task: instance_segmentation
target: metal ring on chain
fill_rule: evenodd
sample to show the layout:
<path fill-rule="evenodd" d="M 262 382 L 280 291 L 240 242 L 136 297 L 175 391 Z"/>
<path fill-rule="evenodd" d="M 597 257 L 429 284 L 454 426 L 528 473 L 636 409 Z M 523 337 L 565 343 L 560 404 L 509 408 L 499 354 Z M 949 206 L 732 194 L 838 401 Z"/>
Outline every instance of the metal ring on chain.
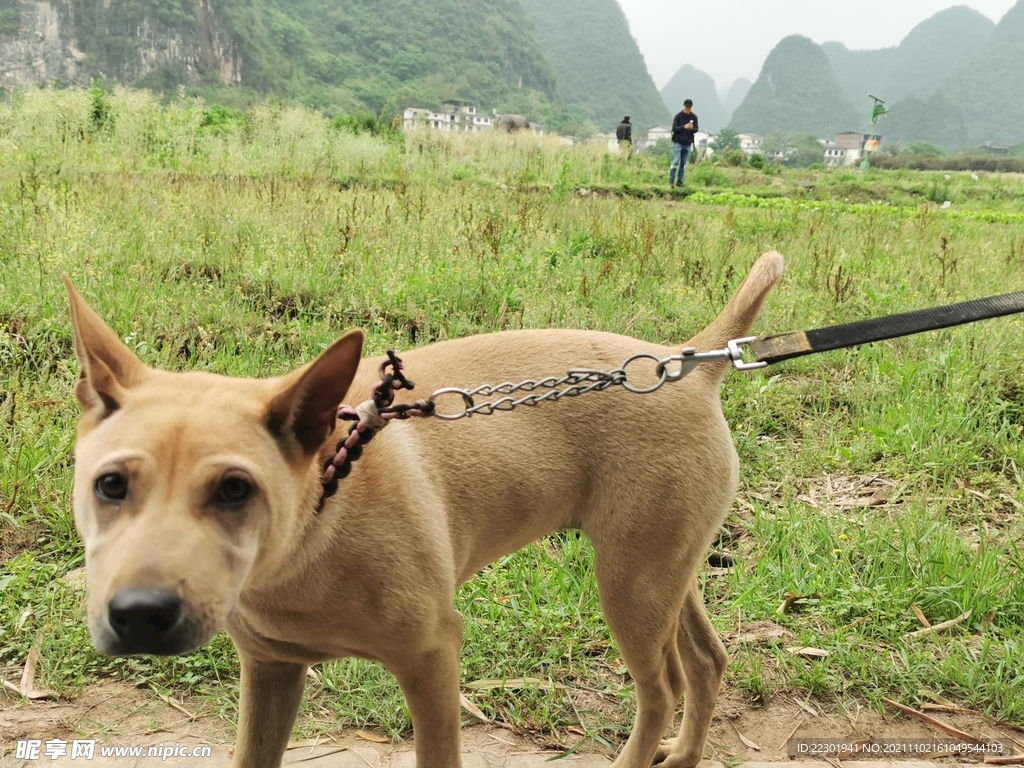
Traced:
<path fill-rule="evenodd" d="M 658 382 L 647 388 L 641 388 L 630 385 L 627 380 L 623 379 L 622 386 L 629 391 L 638 394 L 647 394 L 655 391 L 665 384 L 668 378 L 668 373 L 662 358 L 652 353 L 637 353 L 627 358 L 623 363 L 621 368 L 624 372 L 630 363 L 636 359 L 645 358 L 653 360 L 657 363 L 660 370 L 660 378 Z"/>
<path fill-rule="evenodd" d="M 470 410 L 474 408 L 475 404 L 472 395 L 465 390 L 454 387 L 448 387 L 437 390 L 427 398 L 427 402 L 435 405 L 435 408 L 432 415 L 438 418 L 446 420 L 456 420 L 465 416 L 470 415 Z M 464 408 L 462 411 L 452 414 L 446 414 L 442 413 L 436 408 L 435 398 L 447 394 L 458 394 L 463 398 Z"/>

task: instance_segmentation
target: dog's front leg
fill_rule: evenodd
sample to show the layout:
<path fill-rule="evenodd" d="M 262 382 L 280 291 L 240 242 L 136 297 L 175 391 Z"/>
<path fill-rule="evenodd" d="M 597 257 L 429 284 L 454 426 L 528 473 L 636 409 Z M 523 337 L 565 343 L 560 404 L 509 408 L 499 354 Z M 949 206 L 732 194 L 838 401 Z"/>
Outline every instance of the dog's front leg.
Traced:
<path fill-rule="evenodd" d="M 241 665 L 239 719 L 233 766 L 237 768 L 277 768 L 281 763 L 303 694 L 307 667 L 302 664 L 257 661 L 239 651 Z"/>
<path fill-rule="evenodd" d="M 453 610 L 448 617 L 440 621 L 438 629 L 429 643 L 399 659 L 390 659 L 387 664 L 400 683 L 412 716 L 417 768 L 460 768 L 461 760 L 459 683 L 460 679 L 460 656 L 463 634 L 462 617 Z"/>

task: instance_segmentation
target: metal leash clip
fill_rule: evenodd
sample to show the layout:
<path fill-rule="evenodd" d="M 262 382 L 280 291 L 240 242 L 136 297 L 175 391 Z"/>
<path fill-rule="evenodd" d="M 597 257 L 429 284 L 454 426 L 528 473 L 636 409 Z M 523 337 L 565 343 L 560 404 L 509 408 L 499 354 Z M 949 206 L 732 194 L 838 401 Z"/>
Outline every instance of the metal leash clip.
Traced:
<path fill-rule="evenodd" d="M 732 340 L 727 343 L 727 350 L 736 370 L 749 370 L 763 368 L 770 364 L 766 361 L 757 361 L 750 363 L 743 361 L 743 352 L 742 348 L 759 338 L 755 336 L 750 336 Z"/>
<path fill-rule="evenodd" d="M 693 347 L 684 347 L 679 354 L 670 356 L 659 361 L 656 372 L 659 376 L 664 375 L 667 382 L 675 382 L 680 380 L 690 373 L 698 365 L 704 363 L 732 360 L 732 355 L 728 349 L 699 352 Z M 667 371 L 667 365 L 672 362 L 681 362 L 680 368 L 675 372 Z"/>

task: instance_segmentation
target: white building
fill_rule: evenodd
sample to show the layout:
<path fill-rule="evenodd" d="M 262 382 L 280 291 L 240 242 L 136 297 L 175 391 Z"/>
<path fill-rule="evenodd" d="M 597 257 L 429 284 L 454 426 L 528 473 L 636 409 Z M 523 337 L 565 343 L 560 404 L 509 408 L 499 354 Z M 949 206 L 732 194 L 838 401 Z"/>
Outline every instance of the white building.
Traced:
<path fill-rule="evenodd" d="M 754 154 L 762 152 L 762 144 L 763 138 L 752 134 L 740 133 L 737 137 L 740 142 L 740 149 L 749 157 Z"/>
<path fill-rule="evenodd" d="M 833 167 L 847 164 L 846 158 L 848 150 L 832 141 L 824 141 L 824 162 L 827 167 Z"/>
<path fill-rule="evenodd" d="M 646 134 L 647 138 L 652 145 L 658 140 L 662 138 L 671 139 L 672 133 L 671 127 L 665 126 L 656 126 L 656 127 L 649 129 Z"/>
<path fill-rule="evenodd" d="M 671 140 L 672 134 L 671 127 L 663 126 L 657 126 L 644 132 L 633 142 L 635 151 L 642 152 L 651 149 L 661 139 Z M 712 134 L 702 131 L 697 131 L 694 136 L 694 148 L 701 155 L 706 155 L 710 156 L 713 152 L 709 145 L 713 138 Z"/>
<path fill-rule="evenodd" d="M 714 150 L 710 145 L 715 136 L 709 132 L 701 131 L 697 131 L 694 135 L 694 150 L 698 155 L 698 159 L 703 159 L 714 154 Z"/>
<path fill-rule="evenodd" d="M 671 128 L 664 126 L 657 126 L 641 133 L 634 140 L 634 149 L 638 152 L 643 152 L 653 148 L 657 141 L 663 138 L 667 139 L 671 139 Z"/>
<path fill-rule="evenodd" d="M 881 142 L 882 136 L 859 132 L 844 132 L 836 135 L 835 142 L 823 142 L 825 149 L 825 164 L 831 166 L 850 166 L 858 164 L 870 152 L 876 150 Z"/>
<path fill-rule="evenodd" d="M 493 116 L 478 113 L 475 104 L 465 101 L 453 99 L 445 102 L 437 112 L 424 108 L 409 107 L 404 110 L 403 117 L 403 129 L 407 130 L 414 127 L 425 127 L 437 130 L 450 131 L 478 131 L 489 130 L 493 125 Z"/>

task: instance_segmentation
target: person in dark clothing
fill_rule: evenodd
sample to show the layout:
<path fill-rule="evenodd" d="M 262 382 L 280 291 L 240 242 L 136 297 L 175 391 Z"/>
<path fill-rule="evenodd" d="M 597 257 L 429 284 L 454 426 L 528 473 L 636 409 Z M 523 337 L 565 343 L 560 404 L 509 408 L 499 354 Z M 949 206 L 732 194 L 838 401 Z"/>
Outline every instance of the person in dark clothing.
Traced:
<path fill-rule="evenodd" d="M 625 151 L 628 160 L 631 155 L 632 148 L 631 137 L 631 129 L 630 116 L 626 115 L 617 127 L 616 131 L 616 135 L 619 145 L 620 151 Z"/>
<path fill-rule="evenodd" d="M 684 102 L 682 111 L 675 115 L 672 126 L 673 156 L 670 167 L 669 180 L 671 187 L 683 185 L 685 169 L 694 145 L 694 135 L 699 129 L 698 117 L 692 110 L 693 101 L 687 98 Z"/>

